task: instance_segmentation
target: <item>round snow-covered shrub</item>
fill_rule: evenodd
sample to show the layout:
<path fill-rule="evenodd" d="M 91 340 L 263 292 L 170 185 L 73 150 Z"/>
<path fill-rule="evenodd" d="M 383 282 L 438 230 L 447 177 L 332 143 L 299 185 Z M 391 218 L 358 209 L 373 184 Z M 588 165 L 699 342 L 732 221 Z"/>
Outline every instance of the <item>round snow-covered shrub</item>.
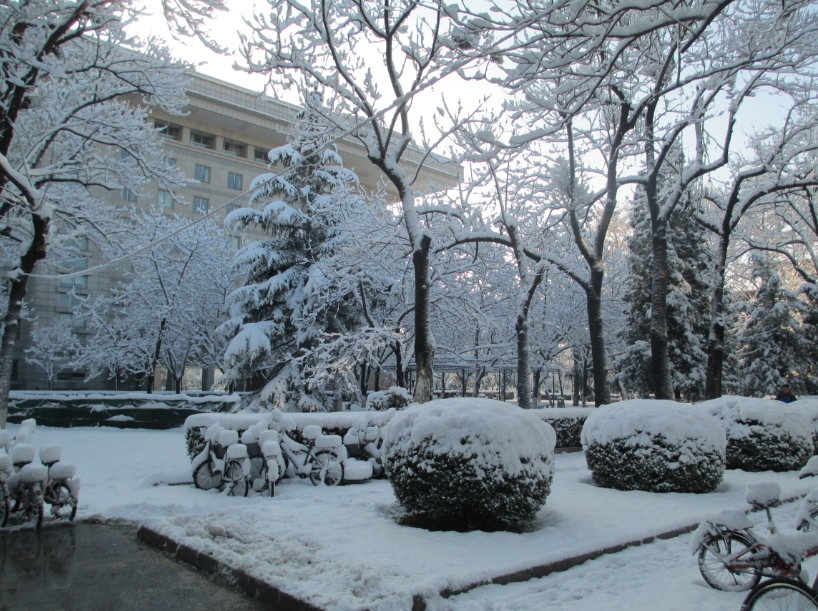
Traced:
<path fill-rule="evenodd" d="M 581 438 L 587 464 L 597 485 L 622 490 L 642 490 L 654 492 L 708 492 L 714 490 L 722 480 L 725 468 L 725 434 L 717 420 L 705 412 L 689 405 L 664 400 L 629 400 L 599 408 L 586 419 Z"/>
<path fill-rule="evenodd" d="M 787 471 L 801 468 L 813 453 L 811 425 L 798 410 L 782 402 L 744 397 L 722 397 L 700 403 L 695 406 L 715 416 L 720 422 L 727 435 L 727 468 L 754 472 L 763 471 Z"/>
<path fill-rule="evenodd" d="M 413 398 L 407 389 L 400 387 L 393 386 L 386 391 L 381 391 L 368 393 L 366 403 L 366 409 L 374 411 L 385 411 L 391 408 L 400 409 L 407 406 L 413 402 Z"/>
<path fill-rule="evenodd" d="M 810 424 L 812 441 L 813 442 L 814 454 L 818 455 L 818 399 L 809 397 L 811 398 L 800 398 L 794 402 L 787 405 L 791 408 L 794 409 L 803 415 Z"/>
<path fill-rule="evenodd" d="M 408 407 L 394 416 L 384 431 L 383 461 L 385 472 L 399 502 L 410 515 L 433 527 L 457 529 L 508 529 L 533 518 L 543 505 L 550 490 L 554 467 L 553 454 L 556 438 L 553 428 L 531 413 L 516 406 L 497 401 L 473 398 L 460 398 L 434 401 Z"/>

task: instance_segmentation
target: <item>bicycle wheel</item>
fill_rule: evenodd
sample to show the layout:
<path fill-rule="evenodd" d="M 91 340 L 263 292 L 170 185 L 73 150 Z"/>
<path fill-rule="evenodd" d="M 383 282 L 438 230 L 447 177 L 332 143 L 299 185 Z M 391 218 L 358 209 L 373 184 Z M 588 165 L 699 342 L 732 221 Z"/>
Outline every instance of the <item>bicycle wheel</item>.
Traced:
<path fill-rule="evenodd" d="M 752 569 L 733 570 L 727 567 L 723 558 L 737 554 L 752 547 L 753 543 L 747 536 L 739 532 L 733 532 L 724 537 L 708 536 L 703 542 L 699 552 L 698 561 L 700 573 L 708 585 L 716 589 L 726 591 L 741 591 L 753 588 L 760 581 L 760 575 Z"/>
<path fill-rule="evenodd" d="M 251 482 L 262 477 L 262 473 L 266 468 L 265 461 L 264 457 L 260 456 L 254 456 L 250 458 L 250 476 Z"/>
<path fill-rule="evenodd" d="M 341 483 L 343 479 L 343 464 L 336 454 L 330 450 L 323 450 L 315 453 L 315 457 L 309 477 L 314 486 L 323 483 L 329 486 L 335 486 Z"/>
<path fill-rule="evenodd" d="M 228 495 L 246 497 L 249 491 L 250 485 L 239 462 L 231 462 L 227 465 L 225 475 L 228 481 Z"/>
<path fill-rule="evenodd" d="M 66 483 L 61 482 L 53 486 L 53 502 L 51 505 L 51 512 L 54 517 L 60 519 L 67 519 L 72 522 L 76 515 L 78 502 L 76 498 L 74 497 Z"/>
<path fill-rule="evenodd" d="M 195 487 L 202 490 L 208 490 L 219 487 L 221 484 L 221 479 L 219 475 L 213 473 L 211 463 L 209 460 L 207 460 L 197 467 L 193 475 L 193 479 Z"/>
<path fill-rule="evenodd" d="M 799 581 L 780 578 L 776 578 L 762 583 L 756 586 L 745 599 L 740 611 L 818 611 L 818 598 L 815 592 L 808 586 Z"/>
<path fill-rule="evenodd" d="M 817 528 L 809 522 L 804 522 L 801 528 L 802 532 L 814 532 Z M 813 520 L 818 521 L 818 508 L 814 508 L 810 513 L 810 519 Z"/>
<path fill-rule="evenodd" d="M 0 497 L 3 497 L 0 500 L 0 512 L 2 512 L 0 515 L 0 528 L 5 527 L 7 524 L 10 512 L 10 505 L 9 501 L 8 496 L 5 490 L 5 485 L 0 490 Z"/>

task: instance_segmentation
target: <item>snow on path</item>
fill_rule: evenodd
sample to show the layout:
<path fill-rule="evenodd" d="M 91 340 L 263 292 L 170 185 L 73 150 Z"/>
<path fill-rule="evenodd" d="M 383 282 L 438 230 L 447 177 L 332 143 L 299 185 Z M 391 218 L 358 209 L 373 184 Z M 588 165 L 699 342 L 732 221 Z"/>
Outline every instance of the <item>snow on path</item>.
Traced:
<path fill-rule="evenodd" d="M 688 546 L 691 535 L 687 534 L 668 540 L 658 540 L 648 545 L 629 548 L 622 552 L 604 556 L 563 572 L 520 583 L 484 586 L 448 599 L 437 598 L 429 601 L 428 611 L 579 611 L 702 611 L 738 611 L 748 592 L 723 592 L 710 588 L 700 576 L 696 556 L 690 554 Z M 794 523 L 798 503 L 791 503 L 774 510 L 776 523 L 785 530 Z M 811 575 L 815 576 L 818 560 L 812 559 L 803 564 Z M 752 516 L 757 524 L 762 519 L 762 514 Z M 764 534 L 763 528 L 757 528 L 756 533 Z"/>
<path fill-rule="evenodd" d="M 308 601 L 331 610 L 363 609 L 390 610 L 410 608 L 413 594 L 433 597 L 443 588 L 457 588 L 493 577 L 689 525 L 725 507 L 742 505 L 746 482 L 775 479 L 786 494 L 808 491 L 812 486 L 797 479 L 797 473 L 759 474 L 729 471 L 717 492 L 703 495 L 614 491 L 593 486 L 582 453 L 557 454 L 553 491 L 539 517 L 537 529 L 530 533 L 434 532 L 399 526 L 393 518 L 398 509 L 389 484 L 384 481 L 334 488 L 315 487 L 301 481 L 289 481 L 278 487 L 277 498 L 235 498 L 186 486 L 152 486 L 155 481 L 178 481 L 190 469 L 181 430 L 157 431 L 92 428 L 63 429 L 39 427 L 31 439 L 38 448 L 48 443 L 62 443 L 64 460 L 76 463 L 83 485 L 80 497 L 80 516 L 101 515 L 110 518 L 148 520 L 154 528 Z M 678 562 L 691 559 L 686 551 Z"/>

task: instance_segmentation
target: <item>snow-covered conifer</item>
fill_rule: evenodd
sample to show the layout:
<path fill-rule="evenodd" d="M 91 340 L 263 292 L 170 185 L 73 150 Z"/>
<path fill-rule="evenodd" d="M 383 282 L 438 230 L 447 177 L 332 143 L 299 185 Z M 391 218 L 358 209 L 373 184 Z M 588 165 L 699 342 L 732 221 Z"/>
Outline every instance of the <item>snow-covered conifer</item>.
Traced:
<path fill-rule="evenodd" d="M 323 287 L 328 280 L 321 261 L 332 255 L 343 235 L 340 225 L 347 208 L 352 208 L 360 196 L 356 191 L 358 181 L 354 172 L 344 167 L 336 147 L 327 145 L 334 135 L 334 129 L 308 106 L 298 114 L 293 137 L 287 145 L 269 152 L 270 167 L 282 166 L 282 172 L 261 174 L 252 183 L 251 207 L 232 211 L 224 222 L 233 229 L 258 226 L 268 234 L 266 239 L 250 242 L 235 255 L 234 267 L 248 275 L 245 284 L 230 295 L 231 317 L 220 330 L 230 340 L 225 353 L 226 381 L 235 385 L 251 379 L 256 388 L 263 388 L 259 398 L 262 406 L 303 411 L 320 411 L 329 408 L 325 394 L 309 386 L 303 372 L 305 365 L 300 359 L 325 333 L 347 333 L 361 324 L 362 316 L 355 294 L 335 295 L 331 303 L 325 302 Z"/>

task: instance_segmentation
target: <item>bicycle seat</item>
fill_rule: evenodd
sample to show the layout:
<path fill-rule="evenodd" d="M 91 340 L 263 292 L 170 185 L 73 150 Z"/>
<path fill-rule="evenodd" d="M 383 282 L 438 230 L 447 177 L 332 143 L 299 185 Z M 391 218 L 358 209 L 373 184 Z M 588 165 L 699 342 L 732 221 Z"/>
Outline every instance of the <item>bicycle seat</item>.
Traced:
<path fill-rule="evenodd" d="M 50 467 L 48 473 L 52 480 L 66 480 L 74 477 L 76 470 L 76 466 L 70 463 L 54 462 Z"/>
<path fill-rule="evenodd" d="M 45 466 L 39 465 L 27 464 L 22 467 L 20 474 L 20 478 L 23 483 L 32 483 L 45 481 L 48 477 L 48 470 Z"/>
<path fill-rule="evenodd" d="M 278 445 L 280 443 L 279 438 L 278 431 L 272 430 L 267 430 L 263 431 L 259 437 L 258 441 L 262 448 L 262 452 L 264 453 L 263 447 L 264 448 L 268 442 L 273 442 Z"/>
<path fill-rule="evenodd" d="M 24 429 L 20 428 L 14 438 L 15 445 L 22 444 L 30 444 L 30 437 L 31 433 L 28 429 Z"/>
<path fill-rule="evenodd" d="M 217 439 L 217 443 L 222 446 L 225 447 L 238 443 L 239 439 L 239 436 L 237 431 L 229 429 L 222 429 L 219 433 Z"/>
<path fill-rule="evenodd" d="M 259 433 L 253 426 L 242 433 L 241 438 L 240 437 L 242 443 L 247 444 L 258 442 L 259 438 Z"/>
<path fill-rule="evenodd" d="M 758 482 L 747 484 L 745 491 L 745 497 L 747 502 L 755 508 L 760 509 L 766 509 L 775 506 L 780 502 L 781 490 L 779 484 L 775 482 Z"/>
<path fill-rule="evenodd" d="M 248 458 L 248 453 L 247 446 L 243 444 L 239 443 L 234 443 L 227 448 L 226 454 L 226 458 L 231 460 L 235 460 L 239 459 Z"/>
<path fill-rule="evenodd" d="M 278 456 L 281 452 L 280 444 L 276 441 L 271 440 L 265 442 L 262 447 L 262 452 L 265 457 L 273 457 Z"/>
<path fill-rule="evenodd" d="M 343 445 L 341 437 L 338 435 L 322 435 L 324 434 L 318 436 L 315 440 L 315 449 L 331 449 L 339 447 Z"/>
<path fill-rule="evenodd" d="M 322 428 L 318 425 L 308 425 L 302 430 L 302 434 L 305 439 L 311 441 L 315 441 L 318 437 L 322 435 Z"/>
<path fill-rule="evenodd" d="M 12 450 L 11 458 L 14 465 L 18 467 L 31 463 L 35 457 L 35 449 L 33 445 L 26 443 L 17 443 Z"/>
<path fill-rule="evenodd" d="M 61 460 L 62 447 L 58 444 L 52 444 L 42 447 L 39 453 L 40 461 L 45 465 L 49 467 Z"/>

